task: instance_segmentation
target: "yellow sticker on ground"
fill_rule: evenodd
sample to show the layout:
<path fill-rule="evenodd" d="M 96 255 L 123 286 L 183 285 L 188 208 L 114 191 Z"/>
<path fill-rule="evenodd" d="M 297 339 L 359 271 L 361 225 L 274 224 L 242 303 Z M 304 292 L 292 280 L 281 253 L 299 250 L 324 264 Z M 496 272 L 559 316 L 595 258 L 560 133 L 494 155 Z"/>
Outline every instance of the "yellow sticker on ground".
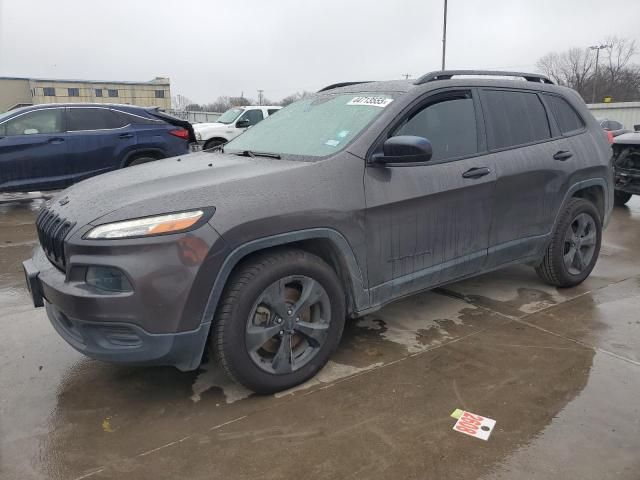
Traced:
<path fill-rule="evenodd" d="M 455 409 L 450 416 L 456 419 L 459 419 L 462 415 L 464 411 L 460 409 Z"/>

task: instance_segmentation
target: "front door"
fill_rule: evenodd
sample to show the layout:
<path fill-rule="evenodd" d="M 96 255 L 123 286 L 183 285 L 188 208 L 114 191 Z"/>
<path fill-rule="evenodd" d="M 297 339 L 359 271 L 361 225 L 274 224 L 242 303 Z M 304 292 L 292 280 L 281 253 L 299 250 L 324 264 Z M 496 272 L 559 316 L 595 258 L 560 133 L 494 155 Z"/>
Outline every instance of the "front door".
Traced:
<path fill-rule="evenodd" d="M 493 208 L 493 196 L 496 177 L 492 161 L 484 154 L 485 142 L 474 92 L 470 90 L 455 90 L 428 97 L 391 128 L 387 136 L 414 135 L 427 138 L 433 146 L 433 157 L 429 164 L 397 167 L 368 166 L 365 173 L 367 259 L 369 267 L 368 274 L 372 305 L 379 305 L 391 299 L 475 273 L 481 270 L 486 259 Z"/>
<path fill-rule="evenodd" d="M 0 124 L 0 191 L 13 191 L 48 190 L 64 187 L 66 179 L 69 173 L 69 165 L 67 161 L 68 145 L 64 129 L 63 108 L 46 108 L 17 115 Z"/>

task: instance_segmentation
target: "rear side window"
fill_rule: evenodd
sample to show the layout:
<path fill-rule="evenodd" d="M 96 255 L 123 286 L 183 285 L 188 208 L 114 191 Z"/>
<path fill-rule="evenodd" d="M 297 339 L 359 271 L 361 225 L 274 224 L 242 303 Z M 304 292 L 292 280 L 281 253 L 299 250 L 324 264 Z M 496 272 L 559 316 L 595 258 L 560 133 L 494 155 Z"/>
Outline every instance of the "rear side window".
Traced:
<path fill-rule="evenodd" d="M 551 137 L 549 125 L 545 110 L 541 101 L 536 93 L 493 90 L 484 90 L 483 95 L 483 103 L 485 119 L 487 124 L 487 137 L 489 149 L 496 149 L 507 148 L 547 139 Z"/>
<path fill-rule="evenodd" d="M 423 137 L 431 141 L 433 152 L 432 161 L 443 160 L 475 154 L 478 150 L 476 119 L 473 101 L 470 95 L 465 94 L 454 98 L 446 98 L 428 105 L 414 114 L 398 129 L 391 136 L 408 135 Z"/>
<path fill-rule="evenodd" d="M 111 110 L 103 108 L 69 108 L 67 111 L 68 131 L 102 130 L 118 128 L 123 126 L 121 121 L 117 117 Z"/>
<path fill-rule="evenodd" d="M 576 132 L 584 128 L 585 124 L 576 112 L 567 101 L 560 97 L 553 95 L 549 95 L 545 94 L 544 97 L 559 127 L 562 134 L 568 134 Z"/>
<path fill-rule="evenodd" d="M 276 113 L 279 109 L 268 109 L 268 115 L 270 116 Z"/>

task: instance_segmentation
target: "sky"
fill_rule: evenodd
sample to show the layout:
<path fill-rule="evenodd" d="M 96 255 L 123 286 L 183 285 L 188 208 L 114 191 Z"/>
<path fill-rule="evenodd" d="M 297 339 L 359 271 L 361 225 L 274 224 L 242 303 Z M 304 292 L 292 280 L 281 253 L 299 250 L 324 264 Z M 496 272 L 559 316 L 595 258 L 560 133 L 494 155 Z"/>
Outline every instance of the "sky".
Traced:
<path fill-rule="evenodd" d="M 405 73 L 415 78 L 427 72 L 440 69 L 442 29 L 443 0 L 0 0 L 0 76 L 142 81 L 159 76 L 170 77 L 172 95 L 180 94 L 200 103 L 207 103 L 222 95 L 257 98 L 257 89 L 263 89 L 265 97 L 276 101 L 296 91 L 313 91 L 329 84 L 343 81 L 399 79 Z M 549 52 L 593 45 L 613 34 L 634 39 L 640 44 L 640 0 L 465 0 L 449 0 L 447 36 L 447 68 L 504 69 L 534 71 L 537 59 Z"/>

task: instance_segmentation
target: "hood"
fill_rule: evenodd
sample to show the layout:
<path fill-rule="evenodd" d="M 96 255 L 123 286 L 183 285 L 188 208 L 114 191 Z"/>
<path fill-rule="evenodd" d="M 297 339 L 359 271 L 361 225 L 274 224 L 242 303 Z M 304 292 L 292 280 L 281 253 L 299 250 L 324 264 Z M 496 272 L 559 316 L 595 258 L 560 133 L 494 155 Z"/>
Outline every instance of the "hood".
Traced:
<path fill-rule="evenodd" d="M 614 137 L 613 142 L 615 144 L 619 144 L 626 145 L 624 144 L 633 145 L 640 145 L 640 132 L 631 132 L 629 133 L 625 133 Z"/>
<path fill-rule="evenodd" d="M 244 185 L 253 179 L 256 183 L 272 189 L 287 188 L 283 185 L 288 181 L 282 173 L 288 170 L 302 168 L 310 163 L 256 157 L 251 158 L 228 154 L 201 152 L 178 157 L 161 160 L 100 175 L 81 182 L 63 191 L 50 201 L 50 208 L 63 218 L 76 224 L 74 232 L 88 224 L 94 225 L 127 219 L 205 207 L 215 207 L 219 200 L 221 190 L 229 191 L 229 184 L 242 181 Z M 267 182 L 260 177 L 273 176 Z"/>
<path fill-rule="evenodd" d="M 217 122 L 212 122 L 214 123 L 206 123 L 194 124 L 193 127 L 196 132 L 198 132 L 204 130 L 222 128 L 229 127 L 229 125 Z"/>

